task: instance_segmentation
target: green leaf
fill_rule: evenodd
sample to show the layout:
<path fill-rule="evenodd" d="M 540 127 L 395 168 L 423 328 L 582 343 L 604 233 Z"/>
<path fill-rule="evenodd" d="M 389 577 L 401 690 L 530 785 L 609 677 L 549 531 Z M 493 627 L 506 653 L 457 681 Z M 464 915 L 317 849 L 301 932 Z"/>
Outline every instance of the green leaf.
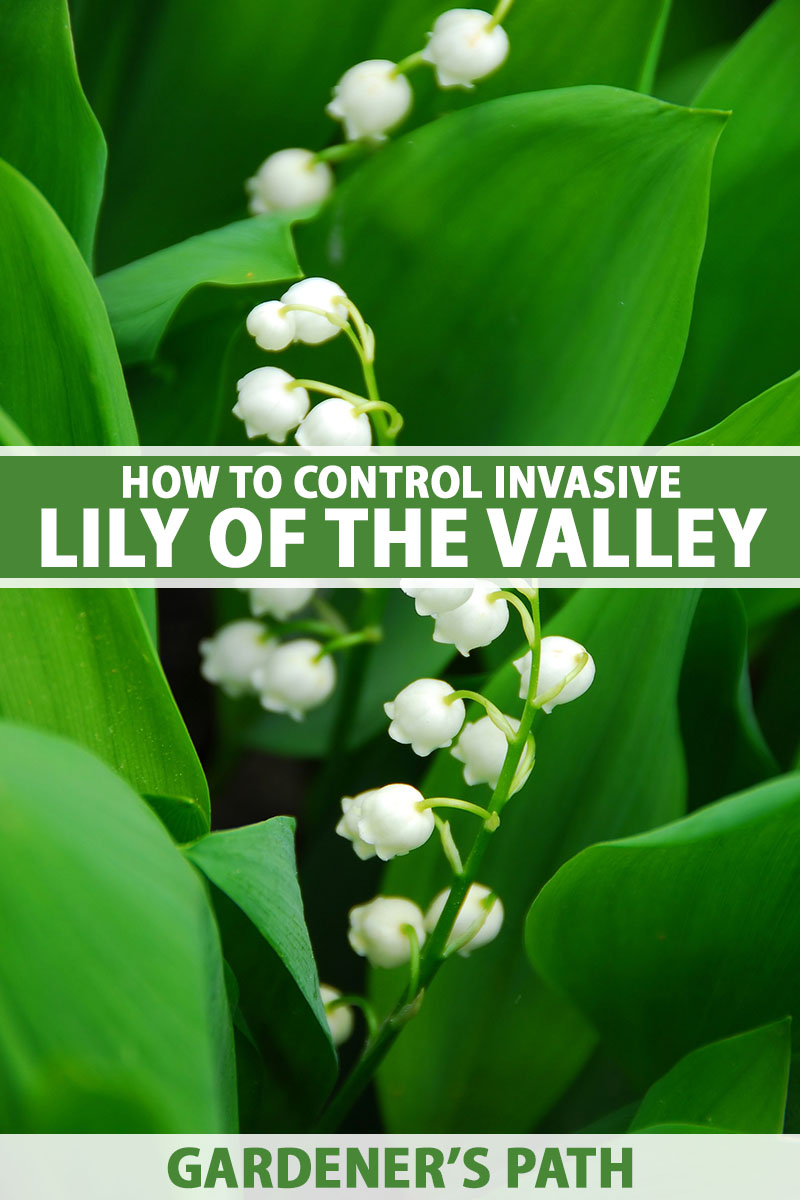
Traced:
<path fill-rule="evenodd" d="M 327 1097 L 336 1074 L 336 1061 L 320 996 L 318 976 L 306 927 L 294 856 L 294 823 L 290 818 L 278 817 L 252 826 L 214 833 L 186 848 L 186 854 L 215 887 L 214 895 L 226 956 L 239 985 L 239 1011 L 260 1056 L 261 1078 L 256 1096 L 242 1096 L 242 1118 L 248 1122 L 269 1122 L 268 1128 L 288 1129 L 306 1127 Z"/>
<path fill-rule="evenodd" d="M 704 240 L 711 159 L 724 119 L 721 114 L 674 108 L 649 98 L 610 89 L 587 87 L 494 100 L 444 119 L 392 144 L 338 189 L 322 220 L 297 231 L 300 256 L 307 273 L 336 277 L 377 331 L 378 373 L 385 396 L 405 413 L 408 444 L 634 444 L 648 437 L 670 393 L 685 345 L 697 268 Z M 348 358 L 335 344 L 329 357 L 339 377 Z"/>
<path fill-rule="evenodd" d="M 0 405 L 33 443 L 61 445 L 136 444 L 136 433 L 106 311 L 85 262 L 60 221 L 35 188 L 7 164 L 0 162 L 0 276 L 4 281 L 5 301 L 0 310 Z"/>
<path fill-rule="evenodd" d="M 748 1134 L 775 1134 L 783 1131 L 791 1052 L 791 1019 L 787 1019 L 696 1049 L 682 1059 L 648 1090 L 630 1126 L 631 1132 L 648 1133 L 658 1126 L 693 1126 L 713 1132 Z"/>
<path fill-rule="evenodd" d="M 797 1010 L 800 999 L 800 927 L 797 862 L 800 851 L 800 775 L 789 775 L 708 807 L 683 820 L 634 838 L 590 847 L 562 867 L 534 902 L 527 922 L 527 944 L 532 963 L 552 985 L 577 1004 L 636 1080 L 646 1086 L 696 1047 L 781 1019 Z"/>
<path fill-rule="evenodd" d="M 551 622 L 547 631 L 574 637 L 589 648 L 597 664 L 596 682 L 584 698 L 541 719 L 537 730 L 537 764 L 529 785 L 509 804 L 480 872 L 480 881 L 498 890 L 507 914 L 501 937 L 472 957 L 451 961 L 432 986 L 419 1015 L 408 1025 L 380 1075 L 381 1099 L 389 1130 L 447 1132 L 478 1128 L 487 1131 L 530 1131 L 557 1100 L 585 1062 L 594 1040 L 572 1005 L 566 1004 L 530 972 L 521 943 L 525 913 L 538 890 L 564 861 L 590 842 L 649 827 L 683 812 L 685 786 L 676 701 L 681 661 L 697 595 L 679 590 L 588 589 L 578 593 Z M 426 907 L 447 879 L 440 848 L 432 844 L 391 864 L 382 891 L 410 896 Z M 442 752 L 422 786 L 425 795 L 488 799 L 487 788 L 466 788 L 457 762 Z M 491 681 L 487 692 L 506 712 L 519 712 L 517 672 L 509 666 Z M 373 972 L 372 986 L 382 1011 L 396 997 L 401 985 L 393 972 Z M 475 831 L 475 817 L 452 823 L 459 845 L 466 848 Z"/>
<path fill-rule="evenodd" d="M 690 446 L 750 446 L 763 445 L 792 446 L 800 444 L 800 371 L 793 375 L 737 409 L 719 423 L 703 433 L 675 443 Z"/>
<path fill-rule="evenodd" d="M 0 721 L 0 907 L 4 913 L 0 991 L 0 1123 L 7 1132 L 216 1132 L 236 1128 L 231 1096 L 232 1042 L 217 933 L 203 888 L 158 821 L 124 781 L 80 747 L 37 730 Z"/>
<path fill-rule="evenodd" d="M 297 278 L 301 273 L 294 251 L 291 233 L 291 220 L 283 215 L 270 215 L 240 221 L 169 247 L 102 276 L 97 282 L 108 310 L 121 358 L 126 363 L 144 362 L 153 358 L 168 325 L 182 301 L 193 291 L 208 284 L 217 287 L 252 286 Z"/>
<path fill-rule="evenodd" d="M 115 769 L 142 794 L 179 799 L 183 814 L 175 836 L 197 836 L 209 828 L 209 801 L 205 778 L 167 684 L 135 597 L 129 589 L 46 588 L 42 589 L 0 589 L 0 716 L 62 734 L 82 744 Z"/>
<path fill-rule="evenodd" d="M 37 186 L 61 218 L 88 262 L 91 258 L 95 229 L 104 183 L 106 150 L 102 132 L 82 91 L 75 62 L 66 0 L 28 0 L 4 5 L 0 14 L 0 155 Z"/>
<path fill-rule="evenodd" d="M 800 299 L 800 248 L 796 234 L 796 215 L 800 205 L 800 79 L 795 52 L 800 34 L 800 0 L 778 0 L 740 41 L 696 99 L 699 105 L 734 110 L 729 125 L 721 142 L 713 174 L 708 240 L 699 276 L 691 334 L 675 393 L 656 436 L 660 442 L 686 437 L 722 419 L 736 407 L 797 370 L 796 330 Z"/>
<path fill-rule="evenodd" d="M 709 589 L 702 594 L 689 637 L 681 680 L 679 697 L 682 735 L 687 759 L 689 787 L 689 807 L 695 808 L 765 780 L 778 772 L 778 767 L 764 740 L 753 711 L 747 656 L 747 621 L 742 602 L 737 592 L 731 589 Z"/>

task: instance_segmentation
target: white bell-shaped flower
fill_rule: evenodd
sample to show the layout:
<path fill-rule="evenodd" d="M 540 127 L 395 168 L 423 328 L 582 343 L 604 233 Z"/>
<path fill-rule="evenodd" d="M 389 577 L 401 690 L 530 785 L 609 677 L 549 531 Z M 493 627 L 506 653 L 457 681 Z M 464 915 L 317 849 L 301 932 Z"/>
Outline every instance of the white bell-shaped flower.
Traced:
<path fill-rule="evenodd" d="M 469 599 L 457 608 L 440 614 L 436 617 L 433 638 L 437 643 L 452 644 L 466 657 L 473 649 L 488 645 L 504 632 L 509 619 L 508 605 L 504 599 L 495 595 L 499 590 L 496 584 L 491 581 L 476 581 Z"/>
<path fill-rule="evenodd" d="M 460 948 L 458 953 L 464 957 L 495 939 L 500 931 L 504 920 L 504 908 L 498 896 L 482 884 L 476 883 L 471 885 L 457 915 L 447 943 L 448 949 L 457 944 L 473 930 L 473 934 Z M 424 918 L 426 932 L 430 933 L 437 924 L 450 893 L 449 888 L 439 894 L 431 904 Z"/>
<path fill-rule="evenodd" d="M 251 611 L 255 617 L 270 616 L 282 621 L 287 619 L 303 609 L 313 597 L 315 589 L 312 585 L 298 588 L 271 587 L 247 589 Z"/>
<path fill-rule="evenodd" d="M 414 929 L 420 945 L 424 944 L 425 934 L 423 914 L 419 907 L 409 899 L 389 896 L 378 896 L 367 903 L 350 909 L 348 938 L 351 946 L 357 954 L 368 959 L 373 967 L 388 968 L 400 966 L 408 962 L 410 957 L 410 941 L 404 927 L 409 926 Z"/>
<path fill-rule="evenodd" d="M 331 193 L 335 184 L 333 172 L 327 164 L 319 161 L 314 153 L 306 149 L 288 148 L 277 152 L 268 157 L 252 178 L 245 181 L 245 189 L 249 198 L 248 208 L 252 215 L 297 209 L 320 203 Z"/>
<path fill-rule="evenodd" d="M 488 716 L 484 716 L 476 721 L 465 726 L 456 746 L 451 751 L 454 758 L 464 764 L 463 776 L 468 785 L 488 784 L 492 789 L 496 787 L 504 764 L 509 745 L 507 737 Z M 519 727 L 519 721 L 507 716 L 508 723 L 515 733 Z"/>
<path fill-rule="evenodd" d="M 471 586 L 464 587 L 422 586 L 410 581 L 401 581 L 401 588 L 404 593 L 415 600 L 416 613 L 421 616 L 434 616 L 451 611 L 459 607 L 469 599 L 473 590 Z"/>
<path fill-rule="evenodd" d="M 415 788 L 402 782 L 367 791 L 355 797 L 345 797 L 342 801 L 343 816 L 336 828 L 336 832 L 352 841 L 360 858 L 369 857 L 365 848 L 374 846 L 374 853 L 384 861 L 406 854 L 424 844 L 435 828 L 433 812 L 425 806 L 424 796 Z"/>
<path fill-rule="evenodd" d="M 247 331 L 254 339 L 259 347 L 267 351 L 282 351 L 296 339 L 296 325 L 294 313 L 286 310 L 284 303 L 275 299 L 261 303 L 251 310 L 246 320 Z"/>
<path fill-rule="evenodd" d="M 583 646 L 571 639 L 559 636 L 550 635 L 542 638 L 535 704 L 548 714 L 557 706 L 567 703 L 580 697 L 589 689 L 595 679 L 595 663 Z M 527 698 L 532 666 L 532 655 L 530 651 L 513 662 L 520 675 L 520 698 Z M 574 673 L 574 677 L 565 682 Z"/>
<path fill-rule="evenodd" d="M 274 639 L 269 638 L 264 626 L 258 621 L 246 619 L 232 622 L 222 627 L 210 638 L 202 640 L 199 645 L 202 660 L 201 673 L 205 679 L 219 686 L 229 695 L 235 697 L 254 692 L 252 681 L 253 672 L 268 661 L 277 648 Z"/>
<path fill-rule="evenodd" d="M 384 704 L 384 710 L 391 721 L 388 732 L 395 741 L 405 745 L 410 745 L 416 754 L 425 757 L 437 749 L 449 747 L 461 728 L 465 718 L 465 706 L 461 699 L 449 700 L 455 691 L 446 681 L 422 677 L 403 688 L 393 700 Z"/>
<path fill-rule="evenodd" d="M 297 430 L 295 437 L 298 444 L 305 447 L 344 446 L 370 446 L 372 442 L 372 430 L 368 416 L 364 413 L 358 413 L 352 402 L 338 398 L 329 398 L 316 405 L 307 415 Z"/>
<path fill-rule="evenodd" d="M 280 298 L 283 305 L 300 305 L 321 311 L 316 313 L 296 310 L 292 312 L 297 340 L 309 344 L 319 344 L 334 338 L 341 330 L 341 326 L 323 314 L 328 314 L 340 321 L 347 321 L 348 311 L 343 301 L 347 299 L 343 290 L 337 283 L 321 277 L 308 277 L 293 284 Z"/>
<path fill-rule="evenodd" d="M 283 443 L 290 432 L 298 427 L 308 412 L 310 405 L 308 392 L 304 388 L 294 386 L 294 377 L 277 367 L 261 367 L 250 372 L 237 382 L 238 399 L 232 410 L 234 415 L 244 422 L 248 438 L 267 436 L 277 443 Z"/>
<path fill-rule="evenodd" d="M 388 60 L 376 59 L 356 64 L 344 74 L 334 88 L 333 98 L 326 108 L 327 114 L 343 122 L 346 139 L 352 141 L 364 138 L 376 141 L 384 140 L 388 132 L 406 118 L 412 106 L 413 92 L 405 74 L 395 74 L 396 64 Z"/>
<path fill-rule="evenodd" d="M 271 712 L 287 714 L 296 720 L 302 720 L 306 712 L 322 704 L 333 692 L 336 682 L 336 670 L 332 657 L 328 654 L 320 656 L 321 644 L 313 639 L 302 638 L 278 645 L 263 665 L 253 672 L 252 681 L 263 707 Z"/>
<path fill-rule="evenodd" d="M 458 87 L 471 89 L 475 81 L 483 78 L 497 69 L 506 60 L 509 49 L 509 38 L 501 26 L 491 26 L 491 15 L 485 11 L 470 9 L 454 9 L 443 13 L 437 18 L 423 54 L 424 58 L 435 66 L 438 84 L 443 88 Z"/>
<path fill-rule="evenodd" d="M 357 856 L 364 861 L 376 856 L 376 847 L 362 840 L 359 833 L 359 825 L 362 815 L 362 806 L 365 799 L 372 791 L 366 791 L 353 796 L 346 796 L 341 799 L 342 816 L 335 827 L 335 832 L 350 841 Z"/>
<path fill-rule="evenodd" d="M 352 1008 L 346 1005 L 335 1003 L 341 998 L 342 992 L 326 984 L 320 984 L 320 993 L 328 1025 L 333 1043 L 338 1046 L 346 1042 L 353 1033 L 354 1025 L 354 1016 Z"/>

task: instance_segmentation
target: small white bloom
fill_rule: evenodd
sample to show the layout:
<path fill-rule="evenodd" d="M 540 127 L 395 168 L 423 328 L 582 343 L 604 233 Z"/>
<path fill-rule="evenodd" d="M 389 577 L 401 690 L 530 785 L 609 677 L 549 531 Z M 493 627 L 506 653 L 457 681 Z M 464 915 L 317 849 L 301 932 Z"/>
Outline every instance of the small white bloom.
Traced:
<path fill-rule="evenodd" d="M 400 966 L 410 960 L 410 942 L 403 926 L 411 926 L 415 931 L 421 946 L 425 939 L 425 933 L 422 910 L 410 900 L 402 897 L 378 896 L 369 902 L 351 909 L 349 915 L 350 926 L 348 936 L 350 944 L 357 954 L 368 959 L 372 966 L 386 968 Z"/>
<path fill-rule="evenodd" d="M 556 695 L 551 695 L 579 665 L 586 652 L 583 646 L 569 638 L 551 635 L 541 639 L 540 663 L 535 703 L 541 706 L 544 712 L 549 713 L 556 707 L 578 698 L 588 690 L 595 678 L 595 665 L 591 655 L 575 676 L 558 691 Z M 526 698 L 530 682 L 532 656 L 530 651 L 513 663 L 520 674 L 520 698 Z M 552 696 L 549 700 L 542 704 L 542 698 Z"/>
<path fill-rule="evenodd" d="M 318 641 L 302 638 L 278 645 L 263 665 L 253 672 L 252 683 L 258 693 L 261 705 L 268 711 L 287 714 L 296 720 L 302 720 L 307 711 L 320 705 L 331 695 L 336 683 L 335 665 L 330 655 L 318 656 L 322 648 Z"/>
<path fill-rule="evenodd" d="M 469 9 L 454 9 L 441 14 L 436 20 L 423 56 L 435 66 L 439 86 L 446 88 L 453 87 L 472 88 L 475 81 L 485 77 L 502 65 L 508 54 L 510 41 L 501 26 L 490 27 L 491 15 L 485 11 Z"/>
<path fill-rule="evenodd" d="M 412 106 L 413 92 L 405 74 L 394 74 L 395 63 L 388 60 L 369 60 L 355 65 L 346 72 L 335 86 L 332 100 L 325 109 L 329 115 L 343 122 L 346 136 L 351 141 L 366 138 L 373 140 L 384 140 L 388 131 L 405 119 Z"/>
<path fill-rule="evenodd" d="M 246 320 L 247 331 L 253 337 L 260 348 L 269 351 L 282 351 L 296 339 L 296 326 L 294 314 L 287 311 L 282 301 L 272 300 L 261 303 L 251 310 Z"/>
<path fill-rule="evenodd" d="M 364 413 L 357 413 L 354 405 L 349 401 L 338 398 L 329 398 L 316 405 L 307 415 L 294 435 L 298 444 L 305 447 L 337 446 L 368 446 L 372 444 L 372 430 L 368 416 Z"/>
<path fill-rule="evenodd" d="M 411 581 L 401 581 L 401 589 L 407 595 L 415 599 L 415 605 L 418 616 L 436 616 L 442 613 L 449 612 L 465 603 L 471 596 L 473 587 L 453 587 L 423 586 L 416 584 Z"/>
<path fill-rule="evenodd" d="M 199 645 L 202 658 L 201 673 L 206 680 L 220 686 L 229 695 L 235 697 L 254 692 L 252 677 L 253 671 L 267 662 L 275 650 L 275 641 L 269 638 L 263 625 L 259 621 L 245 619 L 232 622 L 219 629 L 212 638 L 202 640 Z"/>
<path fill-rule="evenodd" d="M 424 796 L 415 788 L 406 784 L 398 783 L 367 791 L 355 797 L 342 798 L 343 816 L 336 828 L 336 832 L 352 841 L 357 854 L 362 859 L 369 857 L 368 848 L 374 847 L 374 853 L 384 861 L 406 854 L 424 844 L 435 828 L 433 812 L 425 806 Z"/>
<path fill-rule="evenodd" d="M 299 425 L 309 410 L 310 402 L 308 393 L 304 388 L 292 386 L 295 382 L 293 377 L 283 370 L 273 367 L 261 367 L 250 372 L 237 382 L 238 399 L 232 411 L 234 415 L 244 422 L 248 437 L 268 436 L 277 443 L 283 443 L 289 433 Z"/>
<path fill-rule="evenodd" d="M 359 825 L 362 815 L 362 806 L 364 799 L 372 792 L 366 791 L 353 797 L 347 796 L 341 799 L 342 816 L 336 826 L 335 831 L 338 835 L 347 839 L 352 843 L 355 853 L 361 859 L 365 861 L 376 856 L 376 847 L 362 840 L 359 833 Z"/>
<path fill-rule="evenodd" d="M 391 721 L 388 732 L 395 741 L 405 745 L 410 744 L 414 752 L 421 756 L 427 756 L 435 750 L 449 746 L 463 724 L 465 717 L 465 706 L 461 699 L 448 701 L 454 690 L 447 682 L 435 679 L 423 678 L 413 682 L 400 691 L 394 700 L 384 704 L 384 710 Z"/>
<path fill-rule="evenodd" d="M 474 934 L 457 953 L 465 957 L 475 950 L 487 944 L 496 938 L 503 924 L 504 910 L 500 899 L 488 888 L 481 884 L 475 883 L 470 887 L 458 913 L 447 943 L 449 949 L 474 929 Z M 450 889 L 445 889 L 434 899 L 424 918 L 426 931 L 430 933 L 437 923 L 450 893 Z"/>
<path fill-rule="evenodd" d="M 468 785 L 488 784 L 493 790 L 496 786 L 506 757 L 509 743 L 506 736 L 487 715 L 465 726 L 457 744 L 451 751 L 454 758 L 464 764 L 464 779 Z M 519 727 L 519 721 L 507 716 L 508 721 L 515 733 Z"/>
<path fill-rule="evenodd" d="M 475 648 L 486 646 L 496 639 L 505 629 L 509 619 L 508 604 L 502 597 L 490 599 L 499 589 L 492 581 L 476 581 L 469 599 L 464 603 L 451 611 L 442 613 L 436 617 L 433 638 L 438 643 L 453 644 L 462 655 L 466 656 Z"/>
<path fill-rule="evenodd" d="M 342 288 L 334 282 L 320 277 L 308 277 L 292 285 L 281 297 L 282 305 L 300 305 L 319 310 L 345 322 L 349 316 L 344 302 L 347 298 Z M 326 316 L 308 312 L 292 311 L 297 340 L 309 344 L 319 344 L 334 338 L 341 331 L 341 327 Z"/>
<path fill-rule="evenodd" d="M 252 215 L 296 209 L 316 204 L 327 198 L 335 184 L 333 172 L 326 163 L 318 161 L 314 153 L 305 149 L 291 148 L 282 150 L 268 157 L 253 177 L 245 181 L 245 189 L 249 197 L 248 209 Z"/>
<path fill-rule="evenodd" d="M 285 620 L 305 607 L 313 596 L 315 588 L 311 586 L 298 588 L 268 587 L 263 588 L 245 589 L 248 593 L 251 611 L 257 617 L 268 615 L 280 620 Z"/>
<path fill-rule="evenodd" d="M 352 1008 L 348 1006 L 334 1003 L 342 997 L 340 991 L 326 984 L 320 984 L 320 993 L 333 1043 L 336 1047 L 347 1041 L 352 1034 L 354 1027 L 354 1017 Z"/>

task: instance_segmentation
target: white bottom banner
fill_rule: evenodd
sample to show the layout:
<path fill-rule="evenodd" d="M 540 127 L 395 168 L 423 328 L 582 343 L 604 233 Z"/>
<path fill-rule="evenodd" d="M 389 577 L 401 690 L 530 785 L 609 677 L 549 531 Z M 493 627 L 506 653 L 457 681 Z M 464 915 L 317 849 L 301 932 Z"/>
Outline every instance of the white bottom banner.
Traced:
<path fill-rule="evenodd" d="M 479 1191 L 485 1196 L 512 1193 L 574 1190 L 589 1198 L 620 1192 L 645 1200 L 749 1200 L 758 1195 L 774 1200 L 796 1200 L 800 1193 L 800 1137 L 778 1136 L 664 1135 L 654 1136 L 531 1136 L 377 1137 L 167 1136 L 0 1136 L 0 1195 L 6 1200 L 172 1200 L 183 1191 L 212 1189 L 218 1192 L 288 1190 L 301 1196 L 338 1190 L 366 1192 L 398 1187 L 415 1194 L 443 1189 L 450 1194 Z"/>

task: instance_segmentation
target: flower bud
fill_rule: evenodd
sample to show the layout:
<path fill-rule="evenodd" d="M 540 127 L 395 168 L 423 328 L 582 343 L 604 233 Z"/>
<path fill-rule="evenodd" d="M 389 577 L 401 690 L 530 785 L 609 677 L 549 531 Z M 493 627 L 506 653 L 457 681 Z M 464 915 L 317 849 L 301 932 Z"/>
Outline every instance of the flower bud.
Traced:
<path fill-rule="evenodd" d="M 508 36 L 500 26 L 490 26 L 491 15 L 485 11 L 469 9 L 455 9 L 442 13 L 436 20 L 423 56 L 436 67 L 437 83 L 443 88 L 458 87 L 471 89 L 476 81 L 492 73 L 505 61 L 509 50 Z"/>
<path fill-rule="evenodd" d="M 481 884 L 475 883 L 470 887 L 458 913 L 447 942 L 447 948 L 451 948 L 474 929 L 474 934 L 457 952 L 466 958 L 473 951 L 487 944 L 496 938 L 503 924 L 504 910 L 500 899 L 488 888 Z M 450 889 L 445 889 L 434 899 L 424 918 L 425 928 L 428 933 L 432 932 L 438 921 L 450 894 Z"/>
<path fill-rule="evenodd" d="M 341 321 L 347 321 L 348 311 L 342 301 L 347 299 L 343 289 L 335 282 L 319 277 L 308 277 L 292 285 L 281 297 L 282 305 L 301 305 L 320 310 Z M 319 344 L 334 338 L 341 331 L 341 327 L 326 316 L 311 312 L 293 311 L 293 316 L 297 340 L 309 344 Z"/>
<path fill-rule="evenodd" d="M 245 619 L 229 623 L 218 630 L 212 638 L 202 640 L 199 645 L 202 658 L 201 673 L 206 680 L 218 685 L 229 695 L 235 697 L 254 692 L 252 677 L 254 670 L 266 663 L 275 651 L 276 645 L 274 639 L 269 638 L 263 625 L 259 621 Z"/>
<path fill-rule="evenodd" d="M 320 984 L 320 993 L 333 1043 L 336 1047 L 347 1041 L 354 1031 L 354 1017 L 352 1008 L 346 1005 L 334 1004 L 342 996 L 340 991 L 326 984 Z"/>
<path fill-rule="evenodd" d="M 286 620 L 305 607 L 313 596 L 315 588 L 311 586 L 298 588 L 271 587 L 248 589 L 250 607 L 254 616 L 259 617 L 267 615 L 280 620 Z"/>
<path fill-rule="evenodd" d="M 294 313 L 285 311 L 285 305 L 280 301 L 272 300 L 261 303 L 251 310 L 246 321 L 247 332 L 253 337 L 260 348 L 269 351 L 282 351 L 296 339 L 296 326 Z"/>
<path fill-rule="evenodd" d="M 295 435 L 298 444 L 305 447 L 340 446 L 368 446 L 372 444 L 372 430 L 368 416 L 364 413 L 358 413 L 352 402 L 339 398 L 329 398 L 316 405 L 303 420 Z"/>
<path fill-rule="evenodd" d="M 465 717 L 465 706 L 461 699 L 447 701 L 455 690 L 443 680 L 424 678 L 413 682 L 400 691 L 394 700 L 384 704 L 384 710 L 391 721 L 388 732 L 390 737 L 402 744 L 410 744 L 415 754 L 426 756 L 435 750 L 449 746 L 463 724 Z"/>
<path fill-rule="evenodd" d="M 442 613 L 436 617 L 433 638 L 435 642 L 454 645 L 462 655 L 466 656 L 475 648 L 486 646 L 496 639 L 505 629 L 509 619 L 508 605 L 502 597 L 489 598 L 500 590 L 492 581 L 476 581 L 469 599 L 464 603 L 451 611 Z"/>
<path fill-rule="evenodd" d="M 374 853 L 384 861 L 406 854 L 424 844 L 435 828 L 433 812 L 425 806 L 425 799 L 416 788 L 406 784 L 398 783 L 367 791 L 355 797 L 345 797 L 342 801 L 343 816 L 336 828 L 336 832 L 352 841 L 359 857 L 364 858 L 370 857 L 367 848 L 374 847 Z"/>
<path fill-rule="evenodd" d="M 348 936 L 350 944 L 357 954 L 368 959 L 373 967 L 391 968 L 408 963 L 410 956 L 410 942 L 403 926 L 411 926 L 416 933 L 420 945 L 424 944 L 425 934 L 422 911 L 411 900 L 401 897 L 378 896 L 369 902 L 351 909 L 349 915 L 350 926 Z"/>
<path fill-rule="evenodd" d="M 250 372 L 237 382 L 238 399 L 232 411 L 234 415 L 244 422 L 248 438 L 268 435 L 274 442 L 283 443 L 289 433 L 298 426 L 308 412 L 310 404 L 308 393 L 304 388 L 292 386 L 295 379 L 283 370 L 273 367 L 261 367 Z"/>
<path fill-rule="evenodd" d="M 578 698 L 588 690 L 595 678 L 595 663 L 580 644 L 568 638 L 550 635 L 541 639 L 540 663 L 535 704 L 549 714 L 557 706 Z M 520 698 L 527 698 L 532 666 L 532 655 L 530 651 L 513 663 L 520 675 Z M 578 668 L 585 654 L 588 659 L 568 683 L 564 684 L 569 675 Z"/>
<path fill-rule="evenodd" d="M 420 586 L 410 581 L 401 581 L 401 589 L 407 595 L 415 599 L 415 606 L 417 614 L 421 616 L 437 616 L 442 613 L 449 612 L 465 603 L 470 597 L 472 593 L 472 587 L 454 587 Z"/>
<path fill-rule="evenodd" d="M 488 716 L 484 716 L 478 720 L 465 726 L 457 744 L 451 751 L 454 758 L 464 764 L 463 776 L 468 785 L 488 784 L 492 789 L 496 787 L 504 764 L 509 744 L 506 736 Z M 519 727 L 519 721 L 507 716 L 510 727 L 516 732 Z"/>
<path fill-rule="evenodd" d="M 334 88 L 333 98 L 325 110 L 329 115 L 343 122 L 347 140 L 351 141 L 366 138 L 376 141 L 384 140 L 388 131 L 405 119 L 412 106 L 413 92 L 405 74 L 394 74 L 395 63 L 388 60 L 369 60 L 355 65 L 345 73 Z"/>
<path fill-rule="evenodd" d="M 245 189 L 249 197 L 248 209 L 252 215 L 296 209 L 316 204 L 327 198 L 335 184 L 333 172 L 326 163 L 318 161 L 314 153 L 305 149 L 291 148 L 282 150 L 268 157 L 253 177 L 245 181 Z"/>
<path fill-rule="evenodd" d="M 252 682 L 259 695 L 261 705 L 268 711 L 287 714 L 298 721 L 303 719 L 307 711 L 320 705 L 331 695 L 336 683 L 335 665 L 330 655 L 319 656 L 322 647 L 318 641 L 302 638 L 278 645 L 264 663 L 252 674 Z"/>

